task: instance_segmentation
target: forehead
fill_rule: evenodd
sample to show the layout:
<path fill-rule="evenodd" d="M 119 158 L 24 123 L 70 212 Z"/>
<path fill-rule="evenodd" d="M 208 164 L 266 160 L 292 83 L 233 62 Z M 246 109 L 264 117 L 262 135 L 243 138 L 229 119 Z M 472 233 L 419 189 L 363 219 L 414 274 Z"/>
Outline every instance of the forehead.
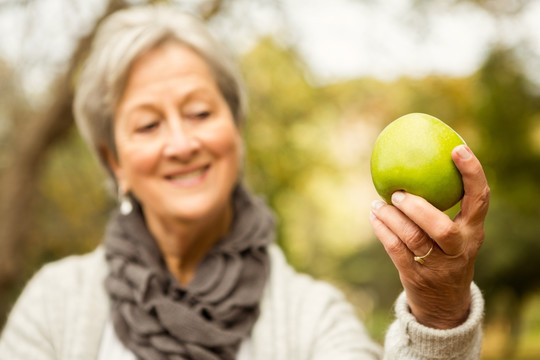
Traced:
<path fill-rule="evenodd" d="M 155 80 L 164 79 L 181 76 L 197 75 L 203 77 L 207 77 L 209 80 L 214 81 L 214 76 L 206 60 L 195 51 L 189 47 L 174 41 L 168 41 L 148 51 L 135 60 L 131 66 L 128 73 L 126 87 L 142 84 Z"/>
<path fill-rule="evenodd" d="M 129 99 L 145 94 L 152 93 L 152 89 L 169 85 L 173 90 L 178 91 L 179 85 L 186 90 L 192 86 L 201 86 L 217 90 L 217 85 L 212 71 L 210 67 L 203 57 L 189 47 L 181 44 L 177 42 L 169 41 L 147 52 L 134 61 L 129 71 L 123 93 L 118 104 L 120 106 Z"/>

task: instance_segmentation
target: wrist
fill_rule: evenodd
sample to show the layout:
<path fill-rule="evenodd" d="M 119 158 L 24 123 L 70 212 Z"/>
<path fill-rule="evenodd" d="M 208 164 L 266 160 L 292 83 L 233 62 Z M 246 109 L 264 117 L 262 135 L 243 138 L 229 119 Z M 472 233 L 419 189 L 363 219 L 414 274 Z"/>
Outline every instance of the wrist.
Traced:
<path fill-rule="evenodd" d="M 430 328 L 443 330 L 450 329 L 457 327 L 463 324 L 467 319 L 469 315 L 469 311 L 468 307 L 465 311 L 444 313 L 440 312 L 436 313 L 430 313 L 423 311 L 414 311 L 412 307 L 410 307 L 411 313 L 414 316 L 418 323 Z"/>
<path fill-rule="evenodd" d="M 470 291 L 468 291 L 458 298 L 446 297 L 443 299 L 431 299 L 427 301 L 418 301 L 408 298 L 409 308 L 411 313 L 420 324 L 435 329 L 449 329 L 457 327 L 465 322 L 469 316 L 471 300 L 471 296 Z"/>
<path fill-rule="evenodd" d="M 396 320 L 389 329 L 386 336 L 385 347 L 388 350 L 405 347 L 408 354 L 426 354 L 421 358 L 440 359 L 448 359 L 450 353 L 453 359 L 479 359 L 482 346 L 482 322 L 484 311 L 484 301 L 481 292 L 473 282 L 470 290 L 470 303 L 468 317 L 464 323 L 451 329 L 440 330 L 431 328 L 419 323 L 416 318 L 412 315 L 406 292 L 401 293 L 395 303 Z M 398 354 L 399 350 L 392 351 L 391 358 L 402 358 Z M 407 339 L 406 343 L 401 339 Z"/>

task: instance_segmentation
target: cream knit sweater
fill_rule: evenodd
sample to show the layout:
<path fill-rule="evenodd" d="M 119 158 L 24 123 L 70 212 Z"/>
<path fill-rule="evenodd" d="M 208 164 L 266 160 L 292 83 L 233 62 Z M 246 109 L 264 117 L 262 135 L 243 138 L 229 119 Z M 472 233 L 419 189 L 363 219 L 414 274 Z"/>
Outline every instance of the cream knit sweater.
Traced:
<path fill-rule="evenodd" d="M 372 341 L 356 316 L 353 308 L 336 289 L 325 283 L 297 273 L 288 265 L 278 246 L 270 246 L 271 274 L 261 304 L 261 314 L 250 337 L 243 345 L 238 360 L 315 360 L 402 359 L 478 359 L 481 347 L 481 327 L 483 308 L 483 299 L 477 287 L 473 283 L 471 309 L 468 320 L 459 327 L 448 330 L 436 330 L 425 327 L 418 323 L 409 311 L 405 295 L 401 294 L 396 303 L 396 320 L 388 329 L 384 349 Z M 45 266 L 29 283 L 13 309 L 0 339 L 0 360 L 89 360 L 107 356 L 107 350 L 103 341 L 104 330 L 108 320 L 108 299 L 103 287 L 103 282 L 107 272 L 103 249 L 100 247 L 92 253 L 82 256 L 73 256 Z"/>

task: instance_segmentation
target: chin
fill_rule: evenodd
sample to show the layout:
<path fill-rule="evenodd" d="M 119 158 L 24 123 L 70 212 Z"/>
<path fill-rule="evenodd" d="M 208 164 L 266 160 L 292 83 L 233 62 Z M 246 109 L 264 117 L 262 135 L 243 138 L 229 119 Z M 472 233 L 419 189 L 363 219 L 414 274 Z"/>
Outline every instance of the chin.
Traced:
<path fill-rule="evenodd" d="M 196 198 L 190 201 L 179 201 L 172 204 L 168 209 L 164 209 L 163 215 L 166 217 L 171 217 L 183 222 L 194 222 L 214 219 L 226 211 L 230 196 L 226 200 L 218 199 L 211 201 Z"/>

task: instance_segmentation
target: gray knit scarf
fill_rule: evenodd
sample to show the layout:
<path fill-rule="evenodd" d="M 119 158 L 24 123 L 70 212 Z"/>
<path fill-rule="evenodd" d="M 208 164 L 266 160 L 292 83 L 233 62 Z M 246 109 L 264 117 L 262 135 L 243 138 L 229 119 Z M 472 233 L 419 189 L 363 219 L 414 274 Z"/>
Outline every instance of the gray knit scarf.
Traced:
<path fill-rule="evenodd" d="M 135 354 L 138 359 L 151 360 L 169 359 L 202 360 L 235 359 L 242 340 L 248 337 L 259 313 L 259 304 L 268 275 L 269 267 L 267 247 L 274 239 L 274 223 L 272 214 L 263 202 L 249 194 L 240 184 L 233 192 L 234 218 L 229 234 L 218 241 L 200 263 L 192 281 L 183 288 L 167 269 L 158 247 L 147 228 L 140 208 L 136 208 L 128 215 L 114 214 L 107 228 L 104 241 L 107 260 L 110 272 L 104 283 L 111 302 L 111 315 L 116 333 L 122 343 Z"/>

